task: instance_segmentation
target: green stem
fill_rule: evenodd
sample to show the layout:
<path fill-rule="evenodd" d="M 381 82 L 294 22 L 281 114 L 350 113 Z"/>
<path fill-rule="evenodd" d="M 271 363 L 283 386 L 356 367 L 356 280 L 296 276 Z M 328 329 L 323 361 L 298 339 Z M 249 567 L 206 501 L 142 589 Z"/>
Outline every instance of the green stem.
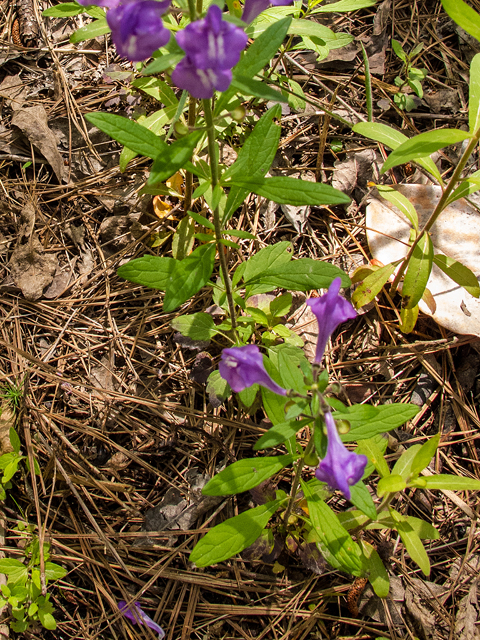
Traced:
<path fill-rule="evenodd" d="M 467 147 L 455 169 L 437 204 L 429 219 L 412 244 L 406 257 L 399 269 L 390 290 L 390 295 L 394 295 L 397 289 L 399 283 L 405 272 L 414 250 L 424 234 L 429 232 L 429 231 L 444 209 L 449 198 L 459 180 L 468 160 L 480 139 L 480 128 L 471 139 Z"/>
<path fill-rule="evenodd" d="M 184 210 L 184 215 L 186 216 L 191 207 L 191 203 L 193 188 L 193 174 L 187 171 L 185 175 L 185 187 Z M 196 107 L 196 99 L 190 95 L 189 100 L 188 121 L 188 125 L 189 131 L 192 130 L 195 125 Z"/>
<path fill-rule="evenodd" d="M 195 0 L 188 0 L 189 11 L 191 23 L 192 22 L 196 19 L 196 4 Z"/>
<path fill-rule="evenodd" d="M 229 309 L 231 322 L 233 331 L 236 327 L 236 323 L 235 306 L 233 298 L 232 284 L 230 278 L 224 250 L 224 245 L 221 243 L 223 232 L 218 205 L 213 211 L 213 215 L 215 231 L 215 236 L 222 274 L 223 276 L 227 301 Z M 208 148 L 210 163 L 212 190 L 213 192 L 218 184 L 218 172 L 217 151 L 213 115 L 210 100 L 203 100 L 203 106 L 208 139 Z"/>

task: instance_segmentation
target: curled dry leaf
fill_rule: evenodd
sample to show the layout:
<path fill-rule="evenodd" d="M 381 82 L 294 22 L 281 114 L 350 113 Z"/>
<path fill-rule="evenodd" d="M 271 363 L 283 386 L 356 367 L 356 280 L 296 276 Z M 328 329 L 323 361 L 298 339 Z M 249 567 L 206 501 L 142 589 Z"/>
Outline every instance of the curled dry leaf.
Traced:
<path fill-rule="evenodd" d="M 0 421 L 0 455 L 14 451 L 10 440 L 10 429 L 15 426 L 15 410 L 6 402 L 1 406 Z"/>
<path fill-rule="evenodd" d="M 478 242 L 480 235 L 480 214 L 463 198 L 446 207 L 431 229 L 431 237 L 436 255 L 443 254 L 465 265 L 478 277 L 480 273 L 480 254 Z M 440 325 L 456 333 L 480 336 L 480 299 L 475 298 L 446 275 L 435 264 L 427 286 L 436 305 L 434 313 L 422 299 L 419 304 L 421 311 L 430 316 Z M 367 237 L 371 253 L 374 258 L 385 264 L 404 258 L 407 254 L 409 237 L 411 226 L 405 217 L 396 207 L 379 197 L 374 197 L 369 202 L 366 212 Z M 397 185 L 398 191 L 409 199 L 417 210 L 420 229 L 424 226 L 435 207 L 441 195 L 441 188 L 433 185 L 406 185 Z"/>
<path fill-rule="evenodd" d="M 65 176 L 65 169 L 63 160 L 57 148 L 57 141 L 55 136 L 48 126 L 47 114 L 43 106 L 38 105 L 33 107 L 18 109 L 14 114 L 11 121 L 13 125 L 19 128 L 28 139 L 44 156 L 51 166 L 59 182 L 61 182 Z"/>
<path fill-rule="evenodd" d="M 15 248 L 10 259 L 11 275 L 16 285 L 21 289 L 23 294 L 27 300 L 37 300 L 42 296 L 44 289 L 51 284 L 57 267 L 57 259 L 55 254 L 47 254 L 43 252 L 43 247 L 38 239 L 33 235 L 31 241 L 24 245 L 21 245 Z"/>

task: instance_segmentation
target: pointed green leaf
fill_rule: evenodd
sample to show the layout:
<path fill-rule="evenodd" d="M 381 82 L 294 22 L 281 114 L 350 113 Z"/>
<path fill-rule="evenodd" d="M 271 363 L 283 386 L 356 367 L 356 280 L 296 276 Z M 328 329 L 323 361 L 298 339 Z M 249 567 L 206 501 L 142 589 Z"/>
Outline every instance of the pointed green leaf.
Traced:
<path fill-rule="evenodd" d="M 107 34 L 111 31 L 106 19 L 106 17 L 96 20 L 85 26 L 80 28 L 76 31 L 70 36 L 70 43 L 78 43 L 87 40 L 93 39 L 99 36 Z"/>
<path fill-rule="evenodd" d="M 386 493 L 396 493 L 402 491 L 406 488 L 406 481 L 399 475 L 390 475 L 380 479 L 378 483 L 377 489 L 377 493 L 379 497 L 383 497 Z"/>
<path fill-rule="evenodd" d="M 394 205 L 405 215 L 412 225 L 414 229 L 418 231 L 418 216 L 414 207 L 408 198 L 390 185 L 377 185 L 376 187 L 381 197 Z"/>
<path fill-rule="evenodd" d="M 159 290 L 165 291 L 175 270 L 177 261 L 171 258 L 146 255 L 141 258 L 134 259 L 123 265 L 117 270 L 117 274 L 128 281 Z"/>
<path fill-rule="evenodd" d="M 406 480 L 408 479 L 411 474 L 411 468 L 414 459 L 416 455 L 423 445 L 417 444 L 411 446 L 403 452 L 399 459 L 396 462 L 392 470 L 392 474 L 399 475 Z"/>
<path fill-rule="evenodd" d="M 455 129 L 438 129 L 422 133 L 409 139 L 394 150 L 389 156 L 381 169 L 381 173 L 385 173 L 388 170 L 394 167 L 405 163 L 431 154 L 447 146 L 455 144 L 471 137 L 471 133 Z"/>
<path fill-rule="evenodd" d="M 474 273 L 469 268 L 457 261 L 443 254 L 436 254 L 433 259 L 434 264 L 439 267 L 442 271 L 456 283 L 463 287 L 466 291 L 476 298 L 480 297 L 480 288 L 478 280 Z"/>
<path fill-rule="evenodd" d="M 374 299 L 380 292 L 395 270 L 397 266 L 396 264 L 389 264 L 375 271 L 366 277 L 360 285 L 358 285 L 352 295 L 352 301 L 357 309 L 363 307 Z"/>
<path fill-rule="evenodd" d="M 163 305 L 163 310 L 167 313 L 172 311 L 199 291 L 209 280 L 213 271 L 216 251 L 216 244 L 207 244 L 199 247 L 192 252 L 188 257 L 181 261 L 176 261 L 175 267 L 167 285 Z"/>
<path fill-rule="evenodd" d="M 365 563 L 367 570 L 368 579 L 376 595 L 381 598 L 386 598 L 389 593 L 389 577 L 384 565 L 378 553 L 373 546 L 364 540 L 360 540 L 363 553 L 366 559 Z"/>
<path fill-rule="evenodd" d="M 2 558 L 4 559 L 0 559 L 0 574 L 3 574 L 7 575 L 9 579 L 8 582 L 15 584 L 19 583 L 24 584 L 27 579 L 28 575 L 28 570 L 26 566 L 21 562 L 19 560 L 7 558 Z"/>
<path fill-rule="evenodd" d="M 250 177 L 235 176 L 223 185 L 229 187 L 235 187 L 250 191 L 256 194 L 278 203 L 289 204 L 296 206 L 328 204 L 349 204 L 350 197 L 327 184 L 310 182 L 302 179 L 279 176 L 264 178 L 254 176 Z"/>
<path fill-rule="evenodd" d="M 441 0 L 444 9 L 447 13 L 456 23 L 477 40 L 480 41 L 480 15 L 462 0 Z"/>
<path fill-rule="evenodd" d="M 277 446 L 293 436 L 301 429 L 314 420 L 312 419 L 306 418 L 298 421 L 295 419 L 280 423 L 273 426 L 263 435 L 258 440 L 253 447 L 254 450 L 261 450 Z"/>
<path fill-rule="evenodd" d="M 267 270 L 282 270 L 286 264 L 292 259 L 291 253 L 287 250 L 293 245 L 287 241 L 284 241 L 268 246 L 262 249 L 249 258 L 243 273 L 243 277 L 245 285 L 257 279 Z"/>
<path fill-rule="evenodd" d="M 387 463 L 379 447 L 373 438 L 369 438 L 361 440 L 357 448 L 356 452 L 365 454 L 369 460 L 374 465 L 376 470 L 382 478 L 386 478 L 391 474 Z"/>
<path fill-rule="evenodd" d="M 368 487 L 367 487 L 361 480 L 350 488 L 351 494 L 350 502 L 370 518 L 374 521 L 377 517 L 377 512 Z"/>
<path fill-rule="evenodd" d="M 256 80 L 245 76 L 235 75 L 233 78 L 231 85 L 237 89 L 241 93 L 247 96 L 253 96 L 267 101 L 272 100 L 278 102 L 287 103 L 288 99 L 281 93 L 278 90 L 274 89 L 262 81 Z"/>
<path fill-rule="evenodd" d="M 414 328 L 416 324 L 418 318 L 419 312 L 419 307 L 420 306 L 416 305 L 412 308 L 402 308 L 400 312 L 400 317 L 401 321 L 399 327 L 402 332 L 406 334 L 410 333 Z"/>
<path fill-rule="evenodd" d="M 259 278 L 249 280 L 259 284 L 270 285 L 266 290 L 271 290 L 277 288 L 281 288 L 288 289 L 292 291 L 309 291 L 313 289 L 324 288 L 328 288 L 335 278 L 340 277 L 342 281 L 342 286 L 347 288 L 350 284 L 350 279 L 342 270 L 330 263 L 307 258 L 302 258 L 297 260 L 291 261 L 282 265 L 281 269 L 276 269 L 271 267 L 263 272 Z"/>
<path fill-rule="evenodd" d="M 374 406 L 361 404 L 351 406 L 344 409 L 335 411 L 333 415 L 335 420 L 346 420 L 350 423 L 351 427 L 349 431 L 341 436 L 343 442 L 359 441 L 366 438 L 370 438 L 398 427 L 414 417 L 420 411 L 419 407 L 413 404 L 395 403 L 387 405 Z"/>
<path fill-rule="evenodd" d="M 480 171 L 477 171 L 472 174 L 466 178 L 460 181 L 458 186 L 451 194 L 447 200 L 446 205 L 447 206 L 453 202 L 461 198 L 466 197 L 480 190 Z"/>
<path fill-rule="evenodd" d="M 107 113 L 86 113 L 85 118 L 96 127 L 123 145 L 137 153 L 145 156 L 154 159 L 160 154 L 166 151 L 168 147 L 157 135 L 145 127 L 127 118 L 115 114 Z"/>
<path fill-rule="evenodd" d="M 147 185 L 151 186 L 168 179 L 189 161 L 197 144 L 205 132 L 197 130 L 169 145 L 158 155 L 154 161 L 147 183 Z"/>
<path fill-rule="evenodd" d="M 355 11 L 360 9 L 367 8 L 376 4 L 376 0 L 339 0 L 339 1 L 331 3 L 327 5 L 322 5 L 309 13 L 311 14 L 315 14 L 327 12 L 333 12 L 337 13 Z"/>
<path fill-rule="evenodd" d="M 402 288 L 403 306 L 409 309 L 413 309 L 422 298 L 430 276 L 433 262 L 434 252 L 433 244 L 428 233 L 424 233 L 414 249 L 405 274 Z"/>
<path fill-rule="evenodd" d="M 47 9 L 42 12 L 42 16 L 45 17 L 59 18 L 64 17 L 62 18 L 74 16 L 85 12 L 85 7 L 80 5 L 76 2 L 63 2 L 63 3 Z"/>
<path fill-rule="evenodd" d="M 46 580 L 56 580 L 61 579 L 67 575 L 67 570 L 59 565 L 55 563 L 49 562 L 45 562 L 45 576 Z"/>
<path fill-rule="evenodd" d="M 222 471 L 213 477 L 205 486 L 201 492 L 205 495 L 215 496 L 232 495 L 247 491 L 257 486 L 285 467 L 293 462 L 296 458 L 290 455 L 282 455 L 278 456 L 252 458 L 241 460 L 228 466 Z"/>
<path fill-rule="evenodd" d="M 208 341 L 215 335 L 218 333 L 212 316 L 208 313 L 199 312 L 191 315 L 181 315 L 171 321 L 171 325 L 173 329 L 179 332 L 183 335 L 191 338 L 194 340 Z"/>
<path fill-rule="evenodd" d="M 261 534 L 270 519 L 280 506 L 281 502 L 276 500 L 246 511 L 216 526 L 207 533 L 197 544 L 188 559 L 198 567 L 204 567 L 221 562 L 236 555 L 252 544 Z"/>
<path fill-rule="evenodd" d="M 465 477 L 445 474 L 437 474 L 439 475 L 423 476 L 410 481 L 409 485 L 420 488 L 457 491 L 480 491 L 480 481 L 478 480 Z"/>
<path fill-rule="evenodd" d="M 251 45 L 234 69 L 234 76 L 246 76 L 251 78 L 261 71 L 266 64 L 272 59 L 283 42 L 288 32 L 291 21 L 291 17 L 286 17 L 271 24 Z"/>
<path fill-rule="evenodd" d="M 440 432 L 423 444 L 413 460 L 410 469 L 410 477 L 416 476 L 425 468 L 429 465 L 438 447 L 440 440 Z"/>
<path fill-rule="evenodd" d="M 396 524 L 396 528 L 407 551 L 414 562 L 419 566 L 423 573 L 427 576 L 430 574 L 430 562 L 424 546 L 420 538 L 406 518 L 390 507 L 390 513 Z"/>

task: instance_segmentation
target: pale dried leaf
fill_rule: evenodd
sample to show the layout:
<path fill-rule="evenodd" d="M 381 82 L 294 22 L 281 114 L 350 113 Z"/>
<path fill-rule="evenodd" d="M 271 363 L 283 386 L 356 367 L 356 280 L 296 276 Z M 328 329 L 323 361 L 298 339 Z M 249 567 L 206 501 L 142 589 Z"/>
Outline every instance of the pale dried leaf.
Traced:
<path fill-rule="evenodd" d="M 0 422 L 0 455 L 7 453 L 12 452 L 13 448 L 10 441 L 10 429 L 15 426 L 15 412 L 13 408 L 11 408 L 8 402 L 4 402 L 1 407 Z"/>
<path fill-rule="evenodd" d="M 28 87 L 24 85 L 20 77 L 20 73 L 14 76 L 6 76 L 0 85 L 0 96 L 6 99 L 6 104 L 14 110 L 20 109 L 27 99 L 29 91 Z"/>
<path fill-rule="evenodd" d="M 459 604 L 455 622 L 455 636 L 456 640 L 479 640 L 480 636 L 480 632 L 476 625 L 478 617 L 478 599 L 477 595 L 478 581 L 475 581 L 471 586 L 467 595 L 461 600 Z"/>
<path fill-rule="evenodd" d="M 42 296 L 44 289 L 50 285 L 53 279 L 57 265 L 57 259 L 55 254 L 44 253 L 42 245 L 36 237 L 32 235 L 32 240 L 28 243 L 15 248 L 10 259 L 11 275 L 16 285 L 21 289 L 23 294 L 27 300 L 37 300 Z"/>

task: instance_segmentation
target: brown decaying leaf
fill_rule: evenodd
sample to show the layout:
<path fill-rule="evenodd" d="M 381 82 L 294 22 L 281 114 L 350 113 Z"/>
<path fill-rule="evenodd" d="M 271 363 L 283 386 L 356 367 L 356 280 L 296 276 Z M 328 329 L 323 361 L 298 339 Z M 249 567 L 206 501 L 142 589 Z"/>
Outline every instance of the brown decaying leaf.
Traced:
<path fill-rule="evenodd" d="M 47 114 L 43 106 L 37 104 L 37 106 L 19 109 L 14 114 L 11 121 L 13 125 L 19 128 L 28 139 L 44 156 L 51 166 L 60 184 L 65 176 L 65 169 L 63 160 L 57 148 L 57 141 L 53 133 L 48 126 L 48 121 Z"/>
<path fill-rule="evenodd" d="M 15 411 L 11 407 L 7 401 L 1 406 L 0 421 L 0 455 L 7 453 L 12 452 L 13 448 L 10 441 L 10 429 L 15 426 Z"/>
<path fill-rule="evenodd" d="M 33 236 L 30 242 L 15 248 L 10 259 L 11 275 L 15 283 L 21 290 L 26 299 L 34 301 L 41 297 L 45 288 L 51 284 L 57 267 L 57 259 L 55 254 L 48 254 L 43 252 L 43 248 L 37 237 Z"/>

